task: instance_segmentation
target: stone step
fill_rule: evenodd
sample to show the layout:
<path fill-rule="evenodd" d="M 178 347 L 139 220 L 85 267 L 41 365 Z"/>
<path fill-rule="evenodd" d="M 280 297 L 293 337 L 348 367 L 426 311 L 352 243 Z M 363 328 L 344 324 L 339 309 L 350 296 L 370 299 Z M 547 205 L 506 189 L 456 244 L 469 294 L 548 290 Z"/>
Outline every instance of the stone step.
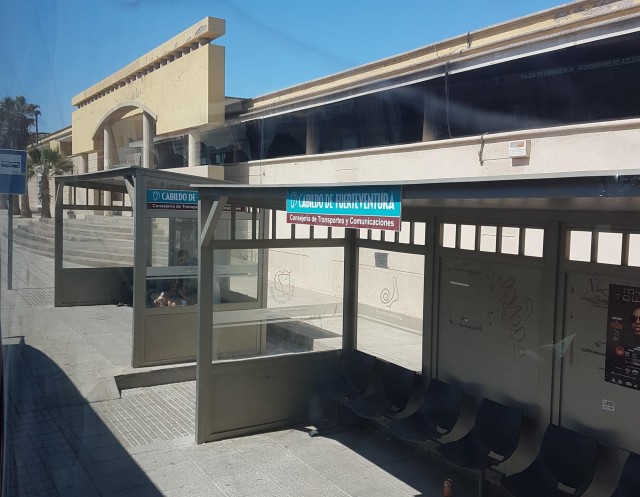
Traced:
<path fill-rule="evenodd" d="M 129 250 L 133 250 L 133 239 L 96 237 L 82 236 L 71 234 L 67 234 L 64 239 L 66 246 L 66 242 L 73 242 L 84 243 L 98 242 L 104 245 L 108 245 L 114 247 L 124 247 Z M 16 230 L 14 233 L 14 238 L 18 239 L 29 240 L 35 242 L 54 245 L 54 239 L 53 237 L 25 230 Z"/>
<path fill-rule="evenodd" d="M 109 267 L 130 266 L 132 262 L 128 264 L 121 256 L 114 255 L 110 258 L 108 253 L 93 253 L 77 252 L 64 255 L 63 262 L 93 267 Z M 30 252 L 47 257 L 53 258 L 53 246 L 49 250 L 47 246 L 29 244 L 24 245 L 14 240 L 19 247 Z"/>
<path fill-rule="evenodd" d="M 107 243 L 103 240 L 93 239 L 89 241 L 83 241 L 65 240 L 64 249 L 64 260 L 86 264 L 89 261 L 108 261 L 120 266 L 123 260 L 130 261 L 129 264 L 132 264 L 133 258 L 133 241 L 112 240 Z M 43 237 L 28 233 L 22 233 L 14 232 L 14 243 L 18 246 L 25 248 L 33 252 L 53 257 L 54 253 L 54 239 Z M 155 244 L 156 247 L 161 247 L 161 244 Z M 168 245 L 165 241 L 164 248 Z M 74 258 L 78 258 L 77 262 Z"/>
<path fill-rule="evenodd" d="M 91 243 L 95 242 L 103 245 L 126 247 L 130 250 L 133 250 L 133 239 L 119 238 L 114 238 L 95 236 L 81 236 L 70 234 L 66 234 L 64 238 L 65 246 L 67 242 L 86 243 Z M 30 240 L 36 242 L 50 244 L 54 244 L 54 238 L 45 234 L 42 234 L 25 230 L 14 230 L 14 238 L 18 238 L 26 240 Z M 153 245 L 157 245 L 161 242 L 157 242 Z"/>
<path fill-rule="evenodd" d="M 89 266 L 114 266 L 131 265 L 133 261 L 134 240 L 133 239 L 133 218 L 90 216 L 86 219 L 65 219 L 64 234 L 64 251 L 63 258 L 65 262 Z M 50 257 L 54 257 L 55 243 L 54 219 L 19 219 L 14 230 L 14 241 L 16 245 L 35 253 Z M 154 248 L 161 251 L 168 251 L 168 237 L 159 229 L 154 232 L 153 241 Z"/>
<path fill-rule="evenodd" d="M 133 231 L 109 230 L 96 229 L 88 225 L 80 224 L 76 226 L 64 226 L 65 239 L 75 239 L 79 240 L 86 239 L 93 240 L 97 237 L 101 240 L 133 240 Z M 14 232 L 25 232 L 53 239 L 55 234 L 53 225 L 36 223 L 22 224 L 15 229 Z M 155 231 L 153 236 L 154 244 L 161 243 L 168 237 L 159 231 Z"/>
<path fill-rule="evenodd" d="M 69 257 L 76 256 L 86 259 L 107 260 L 128 260 L 133 261 L 133 246 L 127 247 L 115 245 L 105 245 L 98 242 L 93 247 L 87 243 L 83 243 L 73 246 L 69 246 L 69 244 L 65 244 L 63 257 L 66 261 Z M 28 249 L 32 248 L 53 257 L 54 253 L 54 246 L 53 242 L 48 240 L 42 241 L 28 238 L 14 237 L 14 244 Z"/>
<path fill-rule="evenodd" d="M 113 236 L 133 236 L 133 227 L 121 226 L 111 226 L 100 224 L 95 224 L 80 222 L 71 222 L 66 219 L 63 227 L 64 233 L 77 233 L 81 234 L 85 233 L 92 234 L 101 233 Z M 50 234 L 50 236 L 54 236 L 55 228 L 53 224 L 36 222 L 19 226 L 20 229 L 46 234 Z"/>

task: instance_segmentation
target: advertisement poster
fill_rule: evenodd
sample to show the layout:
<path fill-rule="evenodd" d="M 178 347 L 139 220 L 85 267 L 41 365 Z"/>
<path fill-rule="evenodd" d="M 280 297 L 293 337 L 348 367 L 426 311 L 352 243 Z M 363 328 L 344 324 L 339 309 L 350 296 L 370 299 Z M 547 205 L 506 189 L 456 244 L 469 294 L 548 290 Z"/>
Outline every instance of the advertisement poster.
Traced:
<path fill-rule="evenodd" d="M 605 380 L 629 388 L 638 389 L 640 384 L 640 288 L 620 285 L 609 285 L 609 294 L 606 349 L 605 370 Z"/>

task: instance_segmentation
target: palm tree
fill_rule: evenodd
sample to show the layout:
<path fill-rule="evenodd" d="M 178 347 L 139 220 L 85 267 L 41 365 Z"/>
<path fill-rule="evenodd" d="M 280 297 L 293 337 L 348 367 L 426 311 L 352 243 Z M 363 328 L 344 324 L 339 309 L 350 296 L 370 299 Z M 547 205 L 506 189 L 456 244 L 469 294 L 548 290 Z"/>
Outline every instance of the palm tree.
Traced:
<path fill-rule="evenodd" d="M 17 96 L 15 99 L 10 97 L 4 97 L 0 102 L 0 148 L 24 150 L 30 142 L 32 135 L 30 128 L 36 124 L 36 115 L 40 113 L 38 105 L 27 102 L 24 96 Z M 19 204 L 17 196 L 14 196 L 14 213 L 23 215 L 22 217 L 32 217 L 29 201 L 28 192 L 22 196 Z"/>
<path fill-rule="evenodd" d="M 66 174 L 72 172 L 74 166 L 72 161 L 66 156 L 59 151 L 48 148 L 33 148 L 28 151 L 28 171 L 27 175 L 30 177 L 39 176 L 39 198 L 42 204 L 41 218 L 51 218 L 50 201 L 51 197 L 49 183 L 49 178 L 52 176 Z"/>

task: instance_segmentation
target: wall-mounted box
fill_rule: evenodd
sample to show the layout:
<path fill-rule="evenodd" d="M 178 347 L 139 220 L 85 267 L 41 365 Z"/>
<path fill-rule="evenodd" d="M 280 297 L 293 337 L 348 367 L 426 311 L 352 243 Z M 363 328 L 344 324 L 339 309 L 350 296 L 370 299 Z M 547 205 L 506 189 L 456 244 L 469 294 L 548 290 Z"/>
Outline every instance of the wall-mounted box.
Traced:
<path fill-rule="evenodd" d="M 531 140 L 528 139 L 524 140 L 510 141 L 509 144 L 509 158 L 527 158 L 530 156 L 531 146 Z"/>

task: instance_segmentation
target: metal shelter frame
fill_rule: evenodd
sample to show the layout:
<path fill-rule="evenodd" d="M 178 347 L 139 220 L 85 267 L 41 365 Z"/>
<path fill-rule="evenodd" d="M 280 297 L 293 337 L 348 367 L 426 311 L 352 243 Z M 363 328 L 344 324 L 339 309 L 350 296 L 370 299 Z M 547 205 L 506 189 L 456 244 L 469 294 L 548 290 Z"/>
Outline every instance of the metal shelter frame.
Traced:
<path fill-rule="evenodd" d="M 443 257 L 454 256 L 463 261 L 467 255 L 484 263 L 496 254 L 479 254 L 480 234 L 476 232 L 475 245 L 460 255 L 443 245 L 443 222 L 458 226 L 475 223 L 496 226 L 499 234 L 502 226 L 544 227 L 546 233 L 541 258 L 523 264 L 539 273 L 540 284 L 536 294 L 540 304 L 539 319 L 540 343 L 560 344 L 564 337 L 566 307 L 570 306 L 568 278 L 575 272 L 640 282 L 640 267 L 629 265 L 630 234 L 640 234 L 640 171 L 622 176 L 603 171 L 581 175 L 554 174 L 530 176 L 385 183 L 379 185 L 402 187 L 402 215 L 413 235 L 413 222 L 426 222 L 426 243 L 422 246 L 399 243 L 398 234 L 384 234 L 378 239 L 347 229 L 343 239 L 315 239 L 313 232 L 304 239 L 296 239 L 296 225 L 289 225 L 286 240 L 275 236 L 276 211 L 286 211 L 287 188 L 344 188 L 370 186 L 361 184 L 311 185 L 192 185 L 199 191 L 199 295 L 197 351 L 197 406 L 196 439 L 198 443 L 304 422 L 314 383 L 332 376 L 342 351 L 358 347 L 358 307 L 359 249 L 368 248 L 424 255 L 422 374 L 428 377 L 446 376 L 449 381 L 461 381 L 447 371 L 447 359 L 442 353 L 444 340 L 439 305 L 446 298 L 439 283 L 446 269 Z M 278 355 L 230 361 L 222 360 L 216 355 L 216 316 L 212 302 L 213 253 L 232 248 L 260 249 L 289 247 L 341 247 L 344 251 L 343 336 L 341 350 Z M 540 433 L 547 422 L 584 423 L 582 419 L 572 420 L 572 409 L 564 408 L 562 396 L 572 398 L 565 356 L 552 346 L 553 356 L 548 366 L 539 366 L 540 383 L 543 387 L 531 403 L 514 400 L 536 419 L 534 424 Z M 273 223 L 271 235 L 240 240 L 215 240 L 213 232 L 226 204 L 235 204 L 263 210 Z M 619 266 L 597 265 L 597 232 L 609 229 L 621 232 L 623 254 Z M 571 230 L 593 230 L 590 262 L 567 261 L 567 244 Z M 510 397 L 486 385 L 470 385 L 468 392 L 482 395 L 484 386 L 495 397 Z M 608 442 L 621 447 L 636 442 L 624 442 L 624 427 L 610 436 Z M 508 265 L 523 259 L 516 255 L 503 257 Z M 459 249 L 461 235 L 458 229 L 454 246 Z M 522 229 L 519 243 L 521 254 L 525 243 Z M 598 423 L 600 413 L 588 414 Z"/>
<path fill-rule="evenodd" d="M 148 263 L 151 243 L 150 220 L 159 217 L 174 219 L 184 217 L 196 218 L 196 211 L 168 210 L 164 211 L 152 210 L 148 207 L 147 189 L 193 190 L 189 185 L 197 181 L 214 184 L 220 182 L 201 177 L 131 166 L 75 175 L 59 176 L 55 177 L 55 306 L 91 305 L 112 304 L 120 302 L 129 304 L 133 306 L 132 339 L 132 366 L 136 367 L 194 361 L 195 357 L 195 345 L 182 337 L 182 345 L 176 346 L 171 340 L 163 346 L 162 339 L 153 336 L 160 323 L 172 319 L 178 322 L 195 318 L 195 309 L 172 309 L 169 316 L 153 315 L 161 310 L 147 309 L 147 279 L 151 270 Z M 116 267 L 66 267 L 63 261 L 65 240 L 65 214 L 69 211 L 89 211 L 98 212 L 107 217 L 109 213 L 131 212 L 133 217 L 133 264 Z M 150 355 L 151 343 L 160 351 L 154 355 Z M 93 236 L 99 243 L 99 233 Z M 177 329 L 190 328 L 183 324 Z M 111 200 L 106 203 L 105 196 Z"/>

